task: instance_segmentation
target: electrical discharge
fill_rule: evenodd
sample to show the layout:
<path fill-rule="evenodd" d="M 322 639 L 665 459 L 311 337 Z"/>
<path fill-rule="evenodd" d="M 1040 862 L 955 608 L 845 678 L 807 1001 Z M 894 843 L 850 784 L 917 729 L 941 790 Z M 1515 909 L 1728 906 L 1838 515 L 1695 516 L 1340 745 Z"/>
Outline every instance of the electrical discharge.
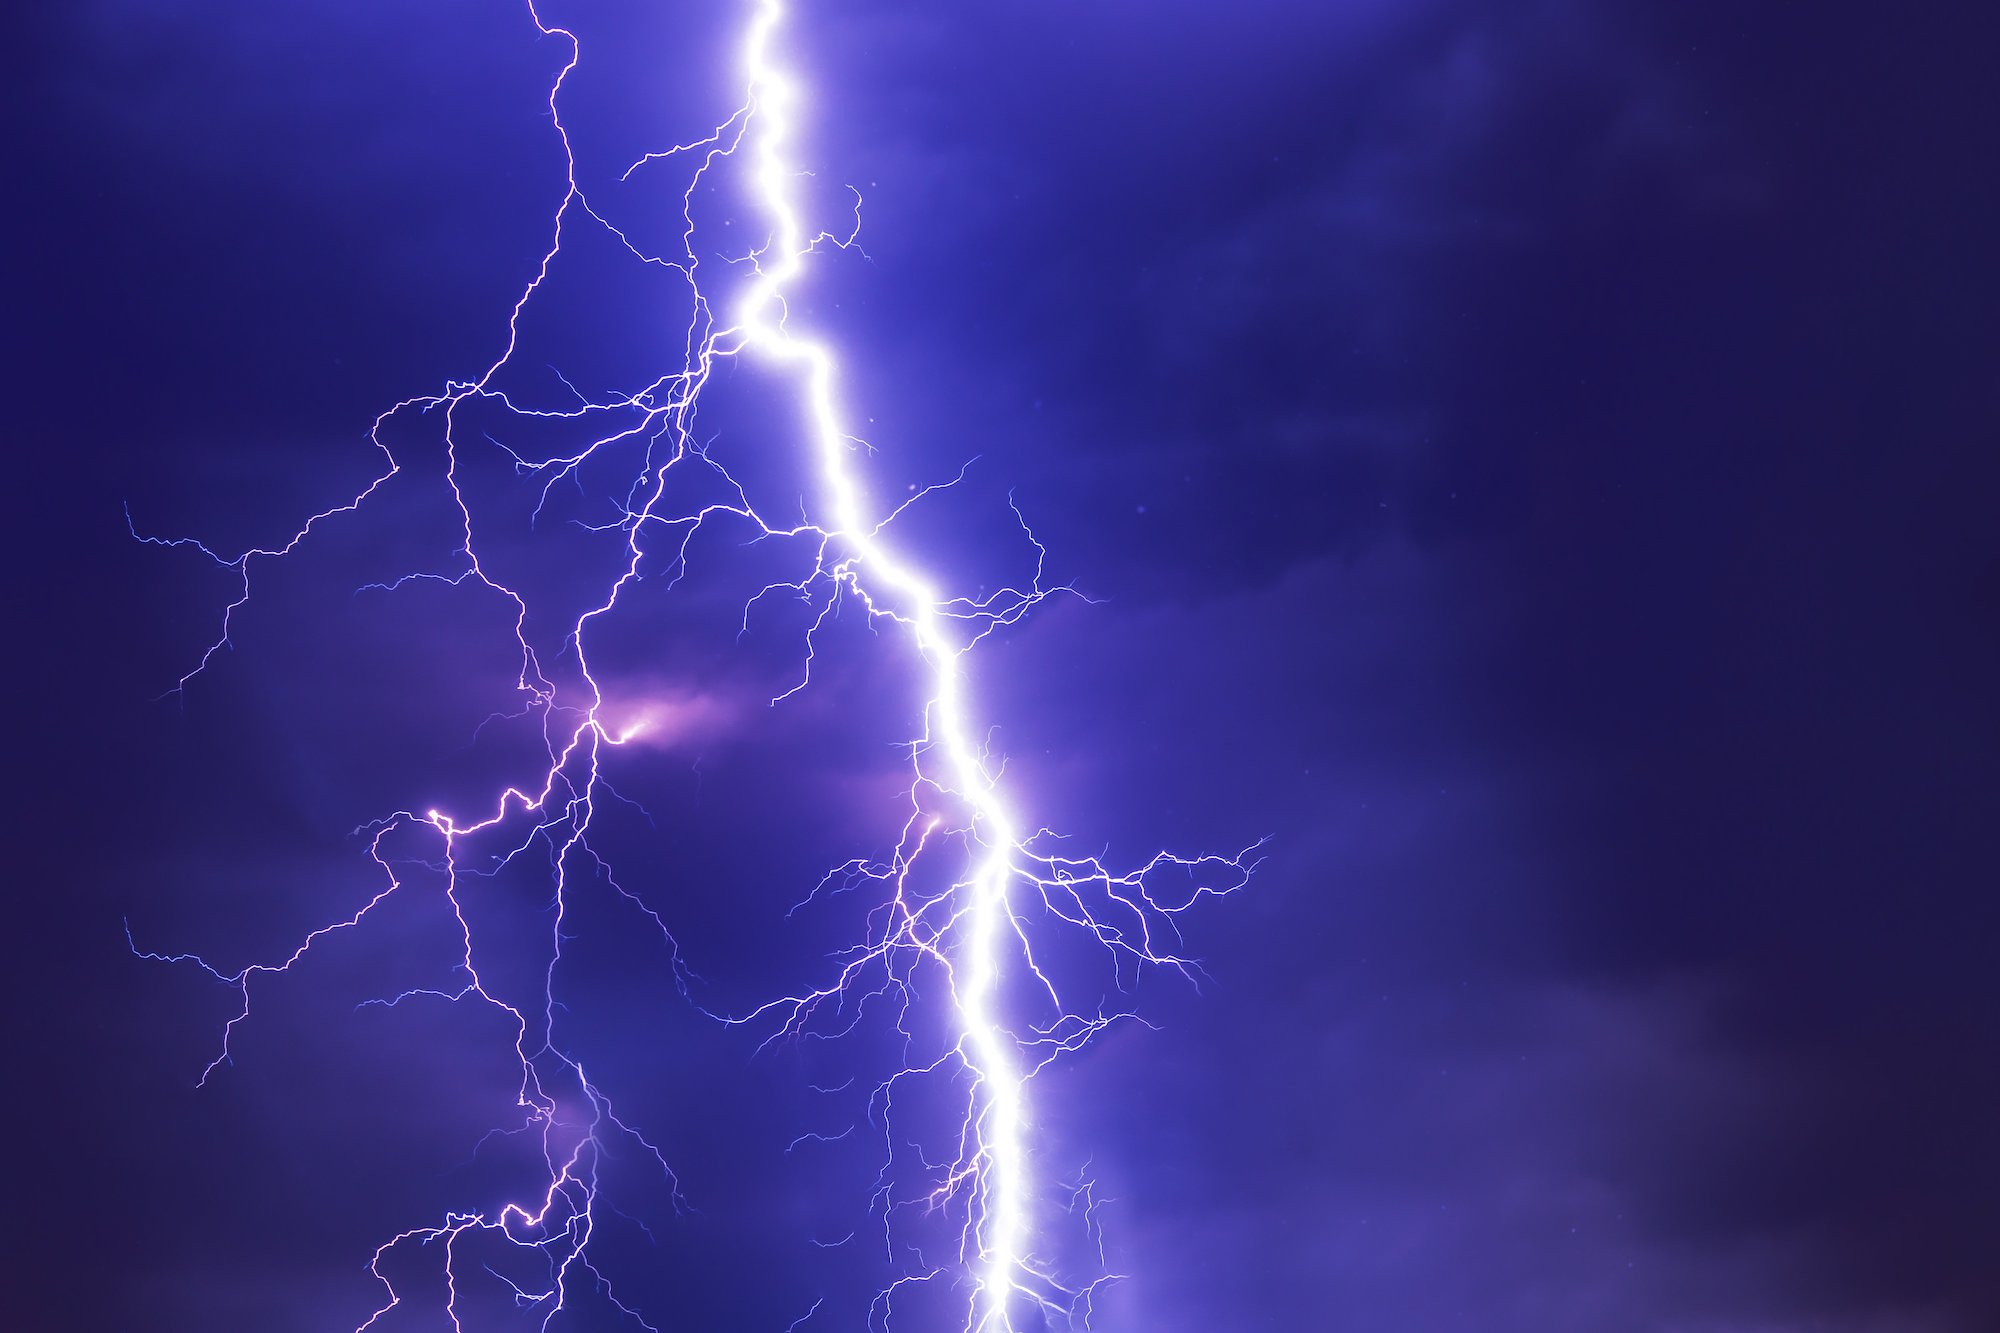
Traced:
<path fill-rule="evenodd" d="M 838 866 L 813 892 L 873 891 L 867 936 L 841 951 L 829 976 L 744 1011 L 710 1015 L 772 1041 L 853 1032 L 874 1000 L 905 1038 L 906 1061 L 868 1099 L 867 1119 L 883 1138 L 884 1170 L 862 1209 L 879 1217 L 885 1257 L 899 1274 L 872 1298 L 865 1326 L 888 1330 L 921 1289 L 966 1333 L 1083 1328 L 1108 1274 L 1101 1257 L 1062 1253 L 1049 1219 L 1097 1203 L 1087 1179 L 1058 1181 L 1037 1166 L 1034 1075 L 1130 1014 L 1096 996 L 1073 1003 L 1048 949 L 1094 953 L 1120 995 L 1143 966 L 1196 976 L 1175 919 L 1199 900 L 1241 888 L 1256 850 L 1190 858 L 1163 853 L 1119 870 L 1030 821 L 1023 795 L 1009 787 L 973 690 L 973 648 L 1065 588 L 1042 583 L 1042 545 L 1019 523 L 1036 572 L 1022 584 L 966 597 L 896 539 L 894 521 L 935 487 L 887 507 L 870 492 L 869 459 L 842 400 L 841 359 L 787 304 L 814 260 L 856 247 L 859 220 L 831 231 L 812 222 L 798 146 L 809 103 L 784 47 L 784 0 L 750 0 L 736 55 L 743 99 L 704 134 L 641 158 L 598 191 L 606 194 L 646 173 L 685 170 L 676 250 L 653 248 L 583 187 L 563 97 L 582 56 L 577 37 L 529 2 L 536 31 L 565 51 L 546 103 L 567 175 L 546 252 L 510 310 L 501 351 L 479 376 L 390 406 L 369 432 L 383 464 L 359 492 L 307 519 L 285 542 L 226 555 L 190 538 L 135 537 L 199 551 L 240 578 L 214 641 L 176 688 L 184 691 L 228 645 L 257 573 L 389 488 L 408 465 L 397 432 L 415 418 L 440 419 L 444 478 L 457 528 L 453 567 L 409 573 L 375 588 L 437 581 L 500 600 L 512 621 L 521 711 L 498 720 L 536 726 L 547 762 L 525 780 L 502 782 L 481 811 L 401 810 L 364 829 L 379 881 L 357 909 L 311 932 L 278 960 L 228 970 L 191 953 L 134 952 L 204 968 L 239 997 L 205 1081 L 226 1061 L 255 989 L 297 966 L 328 936 L 357 929 L 408 882 L 412 863 L 437 871 L 456 927 L 460 985 L 410 988 L 379 1003 L 425 999 L 489 1006 L 512 1032 L 522 1127 L 538 1141 L 543 1178 L 512 1203 L 457 1211 L 389 1237 L 369 1263 L 384 1296 L 356 1332 L 391 1322 L 417 1257 L 434 1255 L 450 1326 L 465 1333 L 471 1287 L 502 1283 L 508 1302 L 549 1326 L 591 1304 L 652 1331 L 659 1321 L 622 1297 L 591 1244 L 602 1219 L 600 1173 L 615 1149 L 635 1145 L 679 1194 L 666 1152 L 621 1115 L 558 1034 L 565 919 L 580 885 L 605 883 L 656 927 L 685 986 L 686 973 L 663 914 L 618 880 L 590 841 L 611 752 L 645 739 L 601 676 L 598 641 L 642 579 L 688 577 L 698 534 L 719 530 L 798 553 L 795 576 L 762 586 L 743 605 L 743 631 L 766 598 L 802 600 L 811 610 L 797 681 L 770 701 L 778 705 L 810 684 L 816 639 L 843 604 L 861 611 L 912 664 L 925 696 L 908 742 L 908 814 L 891 853 Z M 635 262 L 676 276 L 691 314 L 677 361 L 637 388 L 564 402 L 536 398 L 516 382 L 524 318 L 580 229 L 596 227 Z M 537 495 L 537 518 L 560 485 L 590 478 L 617 498 L 593 533 L 618 542 L 618 559 L 552 635 L 544 593 L 485 554 L 500 514 L 466 478 L 469 452 L 497 448 Z M 778 371 L 802 408 L 810 497 L 797 521 L 773 519 L 702 442 L 697 413 L 720 367 L 734 359 Z M 470 903 L 496 870 L 543 856 L 550 866 L 553 911 L 538 994 L 488 980 L 495 967 Z M 717 236 L 696 196 L 726 178 L 755 214 L 728 237 Z M 555 450 L 502 445 L 488 424 L 498 416 L 578 440 Z M 903 1020 L 920 1011 L 932 1018 L 921 1041 Z"/>

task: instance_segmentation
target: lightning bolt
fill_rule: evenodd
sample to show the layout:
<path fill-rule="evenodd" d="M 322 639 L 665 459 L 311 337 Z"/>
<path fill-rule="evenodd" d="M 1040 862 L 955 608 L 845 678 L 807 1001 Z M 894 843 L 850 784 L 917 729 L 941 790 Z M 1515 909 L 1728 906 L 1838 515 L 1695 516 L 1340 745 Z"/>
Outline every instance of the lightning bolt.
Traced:
<path fill-rule="evenodd" d="M 547 763 L 470 816 L 434 808 L 390 814 L 364 829 L 380 882 L 354 911 L 312 932 L 278 961 L 225 969 L 196 954 L 135 953 L 203 968 L 240 998 L 203 1082 L 227 1062 L 254 989 L 301 964 L 327 936 L 354 930 L 417 877 L 436 882 L 456 921 L 459 954 L 454 984 L 415 987 L 379 1001 L 482 1004 L 506 1019 L 520 1073 L 518 1127 L 538 1141 L 543 1177 L 516 1202 L 460 1211 L 389 1238 L 370 1260 L 387 1298 L 358 1330 L 380 1323 L 405 1300 L 397 1281 L 415 1252 L 440 1254 L 449 1323 L 463 1333 L 461 1283 L 491 1278 L 544 1326 L 595 1300 L 647 1330 L 656 1327 L 615 1292 L 589 1247 L 600 1220 L 599 1175 L 619 1142 L 638 1144 L 680 1199 L 665 1152 L 624 1120 L 560 1039 L 556 996 L 572 895 L 602 885 L 656 929 L 685 993 L 690 976 L 663 917 L 617 878 L 587 836 L 610 789 L 602 767 L 618 748 L 643 738 L 644 723 L 623 722 L 595 663 L 601 632 L 630 588 L 650 574 L 687 575 L 698 533 L 724 529 L 797 555 L 796 576 L 762 586 L 744 602 L 743 633 L 766 598 L 796 598 L 812 609 L 797 681 L 770 701 L 776 706 L 810 685 L 817 635 L 848 604 L 903 645 L 925 684 L 901 832 L 885 860 L 856 859 L 830 873 L 806 898 L 870 886 L 879 896 L 866 931 L 823 982 L 741 1012 L 703 1011 L 772 1041 L 851 1034 L 873 1008 L 890 1013 L 904 1058 L 867 1098 L 866 1120 L 883 1135 L 883 1166 L 872 1195 L 886 1256 L 899 1272 L 866 1310 L 868 1328 L 887 1328 L 927 1290 L 967 1333 L 1084 1327 L 1105 1273 L 1100 1243 L 1086 1270 L 1048 1241 L 1054 1214 L 1078 1212 L 1094 1236 L 1099 1201 L 1087 1177 L 1062 1186 L 1038 1169 L 1031 1086 L 1038 1071 L 1130 1015 L 1116 1000 L 1144 966 L 1198 975 L 1176 925 L 1182 911 L 1245 883 L 1254 846 L 1232 856 L 1156 856 L 1123 871 L 1028 822 L 995 754 L 974 696 L 973 648 L 1066 587 L 1043 584 L 1044 548 L 1021 520 L 1033 578 L 973 598 L 957 594 L 894 538 L 894 521 L 935 487 L 886 508 L 869 493 L 865 450 L 841 401 L 837 351 L 794 319 L 787 300 L 815 258 L 855 248 L 859 214 L 832 230 L 810 223 L 795 146 L 809 102 L 785 55 L 783 0 L 751 0 L 738 54 L 743 100 L 706 133 L 634 161 L 615 185 L 648 171 L 687 170 L 675 251 L 655 251 L 584 190 L 561 99 L 582 54 L 572 31 L 549 23 L 529 0 L 535 30 L 566 53 L 547 96 L 566 176 L 547 251 L 510 310 L 501 351 L 479 376 L 391 406 L 369 431 L 384 465 L 352 498 L 313 515 L 285 541 L 227 556 L 188 538 L 135 537 L 199 551 L 239 577 L 216 638 L 176 688 L 184 691 L 229 643 L 258 571 L 365 504 L 405 469 L 391 438 L 411 418 L 440 417 L 444 480 L 459 522 L 454 564 L 371 586 L 386 592 L 427 580 L 501 599 L 511 614 L 521 709 L 489 722 L 536 728 Z M 638 263 L 676 276 L 690 311 L 679 364 L 634 390 L 558 402 L 536 396 L 518 365 L 524 316 L 561 261 L 568 235 L 597 227 Z M 619 546 L 613 573 L 553 637 L 539 596 L 481 552 L 497 519 L 465 480 L 470 450 L 501 449 L 515 477 L 533 488 L 538 519 L 562 483 L 608 494 L 609 516 L 585 527 Z M 770 520 L 696 435 L 697 409 L 720 364 L 755 359 L 783 373 L 802 406 L 816 496 L 797 522 Z M 527 996 L 490 977 L 475 903 L 484 882 L 540 857 L 549 865 L 553 914 L 539 986 Z M 696 195 L 731 171 L 754 204 L 765 240 L 710 274 Z M 468 422 L 477 412 L 571 432 L 580 443 L 552 451 L 509 446 Z M 1088 945 L 1103 983 L 1072 1003 L 1077 967 L 1043 963 L 1052 938 Z M 949 1014 L 939 1038 L 909 1018 L 941 1004 Z"/>

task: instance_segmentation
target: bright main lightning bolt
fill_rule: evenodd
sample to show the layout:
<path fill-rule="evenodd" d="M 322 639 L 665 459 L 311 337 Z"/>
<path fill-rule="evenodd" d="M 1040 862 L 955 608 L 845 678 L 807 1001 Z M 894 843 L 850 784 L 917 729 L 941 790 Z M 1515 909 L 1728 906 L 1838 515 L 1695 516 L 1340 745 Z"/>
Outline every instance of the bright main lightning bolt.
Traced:
<path fill-rule="evenodd" d="M 599 1168 L 614 1138 L 639 1143 L 671 1181 L 663 1154 L 616 1115 L 609 1099 L 556 1042 L 557 974 L 570 895 L 582 884 L 604 883 L 666 933 L 661 918 L 614 878 L 588 842 L 606 754 L 635 736 L 607 716 L 606 693 L 590 663 L 595 630 L 618 611 L 620 594 L 649 571 L 685 573 L 696 533 L 724 526 L 801 553 L 800 577 L 765 587 L 748 600 L 744 624 L 767 594 L 791 593 L 815 608 L 800 681 L 775 704 L 809 682 L 814 635 L 846 598 L 903 639 L 928 681 L 902 836 L 886 863 L 849 862 L 826 881 L 877 885 L 886 897 L 829 982 L 723 1021 L 772 1026 L 774 1036 L 851 1031 L 872 997 L 900 1011 L 948 996 L 954 1037 L 939 1050 L 914 1052 L 868 1103 L 888 1146 L 877 1197 L 888 1251 L 920 1255 L 868 1310 L 868 1327 L 886 1327 L 912 1288 L 944 1284 L 959 1296 L 965 1333 L 1083 1324 L 1104 1274 L 1079 1280 L 1043 1247 L 1038 1219 L 1060 1205 L 1057 1191 L 1035 1171 L 1028 1089 L 1034 1073 L 1123 1017 L 1102 1007 L 1072 1008 L 1035 956 L 1036 935 L 1055 925 L 1099 949 L 1115 983 L 1143 964 L 1192 971 L 1177 949 L 1176 915 L 1203 896 L 1233 891 L 1249 871 L 1244 857 L 1183 859 L 1161 853 L 1132 872 L 1114 872 L 1095 857 L 1063 855 L 1053 834 L 1028 828 L 985 748 L 968 681 L 968 652 L 990 631 L 1018 621 L 1051 590 L 1035 581 L 976 599 L 953 596 L 887 533 L 900 512 L 872 505 L 839 397 L 836 354 L 789 319 L 786 299 L 813 254 L 852 242 L 809 227 L 791 151 L 805 103 L 779 52 L 782 0 L 755 0 L 740 50 L 745 101 L 707 136 L 643 158 L 624 175 L 678 161 L 695 163 L 683 200 L 680 254 L 651 254 L 586 197 L 559 105 L 564 85 L 580 61 L 575 36 L 529 9 L 538 30 L 569 50 L 548 97 L 568 176 L 550 247 L 511 311 L 504 350 L 478 379 L 391 407 L 372 428 L 387 468 L 349 501 L 314 516 L 284 545 L 215 559 L 242 577 L 217 639 L 183 686 L 226 644 L 257 564 L 289 554 L 321 524 L 357 510 L 402 469 L 384 433 L 408 413 L 441 413 L 448 484 L 461 521 L 460 568 L 406 576 L 481 587 L 512 604 L 527 717 L 538 719 L 549 763 L 530 780 L 507 785 L 478 818 L 404 811 L 370 825 L 370 851 L 384 882 L 355 912 L 310 934 L 281 962 L 228 971 L 183 954 L 238 990 L 242 1002 L 205 1077 L 229 1057 L 229 1040 L 249 1014 L 251 981 L 292 968 L 326 935 L 355 928 L 404 884 L 402 844 L 419 835 L 441 844 L 444 894 L 458 923 L 461 987 L 411 989 L 385 1003 L 427 998 L 484 1004 L 505 1015 L 515 1035 L 524 1128 L 538 1135 L 547 1176 L 524 1203 L 447 1215 L 442 1224 L 406 1230 L 379 1247 L 372 1265 L 389 1298 L 360 1328 L 376 1324 L 403 1301 L 389 1268 L 412 1247 L 440 1246 L 451 1326 L 460 1325 L 460 1282 L 490 1273 L 548 1324 L 587 1291 L 649 1330 L 654 1327 L 615 1294 L 591 1258 Z M 481 561 L 478 510 L 460 481 L 468 403 L 588 432 L 585 445 L 547 457 L 507 451 L 518 475 L 540 479 L 541 498 L 602 462 L 628 457 L 611 520 L 594 530 L 623 539 L 621 570 L 554 643 L 532 633 L 529 598 Z M 534 405 L 502 385 L 519 348 L 522 315 L 561 255 L 566 228 L 599 225 L 638 260 L 684 277 L 691 313 L 681 365 L 638 390 L 559 409 Z M 771 524 L 693 436 L 696 408 L 718 362 L 756 356 L 788 370 L 806 407 L 820 513 L 797 524 Z M 533 853 L 552 864 L 554 921 L 540 995 L 513 999 L 482 977 L 468 897 L 482 877 Z M 696 251 L 695 193 L 713 172 L 743 170 L 768 232 L 734 301 L 716 303 Z M 921 1158 L 925 1188 L 898 1195 L 897 1094 L 928 1078 L 961 1091 L 964 1109 L 942 1162 Z M 721 482 L 731 499 L 675 507 L 668 482 L 690 473 Z M 954 849 L 964 859 L 941 888 L 922 889 L 914 868 Z M 953 1218 L 947 1253 L 902 1226 L 910 1215 Z M 501 1276 L 493 1252 L 538 1263 L 536 1279 Z"/>
<path fill-rule="evenodd" d="M 753 286 L 738 315 L 747 345 L 802 365 L 833 535 L 850 553 L 835 570 L 875 614 L 892 616 L 905 626 L 932 679 L 924 747 L 941 751 L 948 776 L 932 779 L 970 807 L 976 849 L 965 888 L 969 901 L 950 905 L 962 935 L 951 957 L 952 997 L 962 1035 L 960 1054 L 978 1081 L 972 1129 L 977 1159 L 958 1168 L 972 1175 L 975 1202 L 967 1225 L 974 1282 L 969 1328 L 1009 1328 L 1008 1295 L 1020 1284 L 1027 1227 L 1021 1056 L 996 1013 L 998 978 L 1009 915 L 1007 895 L 1021 841 L 1017 821 L 970 734 L 961 664 L 968 642 L 948 625 L 948 601 L 893 552 L 881 535 L 881 519 L 870 513 L 834 393 L 835 362 L 828 348 L 790 333 L 784 319 L 783 290 L 802 265 L 809 243 L 790 192 L 798 170 L 786 157 L 797 96 L 771 53 L 771 41 L 783 8 L 771 0 L 761 5 L 745 49 L 757 191 L 773 220 L 771 251 L 778 257 Z M 909 935 L 896 943 L 935 950 L 939 927 L 911 917 Z"/>

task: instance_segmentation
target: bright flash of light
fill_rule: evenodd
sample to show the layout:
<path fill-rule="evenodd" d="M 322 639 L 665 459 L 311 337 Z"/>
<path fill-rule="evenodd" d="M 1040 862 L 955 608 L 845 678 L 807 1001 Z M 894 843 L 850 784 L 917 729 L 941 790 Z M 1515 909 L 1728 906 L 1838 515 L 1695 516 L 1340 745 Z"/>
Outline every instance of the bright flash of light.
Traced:
<path fill-rule="evenodd" d="M 814 608 L 797 681 L 774 705 L 810 685 L 816 636 L 842 602 L 857 606 L 913 656 L 926 696 L 911 744 L 907 819 L 888 859 L 849 861 L 813 890 L 873 887 L 882 900 L 826 982 L 719 1019 L 779 1038 L 852 1032 L 872 998 L 900 1014 L 943 1001 L 950 1035 L 935 1049 L 918 1050 L 870 1096 L 867 1116 L 883 1134 L 886 1160 L 873 1200 L 896 1277 L 866 1311 L 867 1327 L 888 1328 L 917 1287 L 950 1292 L 967 1333 L 1083 1326 L 1106 1274 L 1097 1260 L 1087 1274 L 1045 1238 L 1044 1217 L 1081 1206 L 1091 1227 L 1097 1200 L 1087 1180 L 1060 1186 L 1038 1169 L 1030 1091 L 1034 1074 L 1127 1015 L 1100 1000 L 1071 1004 L 1044 951 L 1065 939 L 1096 951 L 1118 988 L 1144 965 L 1193 974 L 1175 919 L 1203 897 L 1233 892 L 1250 872 L 1249 856 L 1155 857 L 1121 871 L 1029 823 L 988 746 L 972 689 L 971 650 L 1059 590 L 1041 582 L 1042 547 L 1022 523 L 1035 577 L 974 598 L 950 593 L 937 571 L 892 539 L 893 522 L 927 490 L 890 509 L 870 497 L 863 451 L 841 401 L 837 352 L 793 317 L 786 300 L 814 258 L 853 247 L 855 228 L 830 232 L 809 221 L 796 147 L 808 103 L 782 48 L 783 0 L 753 0 L 739 51 L 744 100 L 704 136 L 640 158 L 624 174 L 686 167 L 678 253 L 653 253 L 584 191 L 560 100 L 581 56 L 575 36 L 528 6 L 538 32 L 568 52 L 547 97 L 567 183 L 540 266 L 512 305 L 502 351 L 480 376 L 390 407 L 370 432 L 385 466 L 357 495 L 312 517 L 284 543 L 227 557 L 186 539 L 143 539 L 199 549 L 241 578 L 215 641 L 180 685 L 184 689 L 230 641 L 233 620 L 250 601 L 253 572 L 364 505 L 403 469 L 387 428 L 413 415 L 441 417 L 445 480 L 459 522 L 455 564 L 374 586 L 438 581 L 501 600 L 511 613 L 523 710 L 503 721 L 537 727 L 547 764 L 497 785 L 481 812 L 401 811 L 368 826 L 380 884 L 352 913 L 314 931 L 278 962 L 225 970 L 191 954 L 144 956 L 196 963 L 236 990 L 241 1003 L 203 1080 L 230 1058 L 230 1039 L 249 1016 L 252 987 L 301 963 L 327 935 L 356 929 L 407 881 L 406 863 L 439 867 L 459 939 L 458 985 L 412 988 L 382 1001 L 483 1004 L 505 1017 L 519 1065 L 520 1128 L 538 1139 L 545 1176 L 522 1199 L 397 1233 L 376 1251 L 372 1267 L 388 1298 L 359 1329 L 379 1323 L 404 1301 L 397 1277 L 417 1250 L 440 1255 L 450 1324 L 461 1331 L 461 1284 L 498 1282 L 545 1326 L 583 1301 L 603 1303 L 648 1330 L 656 1326 L 614 1292 L 589 1243 L 602 1220 L 598 1176 L 618 1142 L 638 1144 L 673 1186 L 664 1153 L 619 1116 L 559 1035 L 557 991 L 572 895 L 605 888 L 656 928 L 683 983 L 680 955 L 660 913 L 620 882 L 589 842 L 611 752 L 654 733 L 663 715 L 607 696 L 592 656 L 629 587 L 650 574 L 688 575 L 697 534 L 719 528 L 796 553 L 796 577 L 764 586 L 744 606 L 744 630 L 765 598 L 789 594 Z M 638 262 L 679 275 L 691 311 L 680 362 L 636 389 L 571 403 L 539 401 L 512 381 L 524 314 L 561 257 L 567 233 L 599 227 Z M 546 506 L 557 487 L 616 469 L 608 516 L 591 531 L 623 546 L 615 569 L 556 636 L 541 628 L 533 596 L 480 554 L 494 517 L 461 480 L 467 449 L 498 447 Z M 769 521 L 694 434 L 698 406 L 719 362 L 756 358 L 784 371 L 803 405 L 817 495 L 798 523 Z M 496 981 L 466 900 L 480 881 L 529 858 L 547 858 L 554 911 L 539 990 L 526 996 Z M 747 183 L 765 240 L 741 259 L 749 278 L 710 280 L 699 254 L 696 194 L 714 175 L 735 171 Z M 555 451 L 509 447 L 465 424 L 474 408 L 573 431 L 581 442 Z M 946 1130 L 892 1131 L 907 1113 L 934 1116 L 937 1099 L 908 1095 L 922 1083 L 947 1089 L 961 1107 Z M 947 1143 L 941 1159 L 918 1154 L 923 1186 L 907 1188 L 908 1142 Z M 692 473 L 725 497 L 691 504 L 668 484 Z M 940 858 L 956 858 L 942 876 L 915 873 Z M 949 1218 L 942 1246 L 922 1221 Z"/>

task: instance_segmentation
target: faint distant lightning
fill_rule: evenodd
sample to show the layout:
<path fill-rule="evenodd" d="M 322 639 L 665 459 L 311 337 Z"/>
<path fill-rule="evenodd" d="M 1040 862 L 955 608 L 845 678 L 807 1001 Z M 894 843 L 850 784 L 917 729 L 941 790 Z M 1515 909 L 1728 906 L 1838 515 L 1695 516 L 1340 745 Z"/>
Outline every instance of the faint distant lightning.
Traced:
<path fill-rule="evenodd" d="M 571 894 L 603 884 L 651 921 L 680 967 L 662 917 L 616 879 L 589 843 L 606 753 L 641 736 L 646 722 L 615 719 L 593 664 L 597 630 L 619 610 L 620 594 L 649 571 L 684 575 L 696 533 L 725 525 L 800 554 L 799 577 L 766 586 L 747 600 L 743 624 L 767 595 L 790 591 L 815 608 L 799 679 L 775 704 L 810 683 L 815 636 L 843 597 L 901 636 L 928 683 L 911 755 L 908 815 L 890 858 L 843 865 L 821 885 L 874 884 L 884 897 L 830 981 L 723 1020 L 776 1026 L 771 1036 L 852 1031 L 866 997 L 884 997 L 897 1014 L 947 996 L 950 1040 L 923 1050 L 898 1017 L 907 1061 L 868 1101 L 887 1153 L 875 1196 L 888 1242 L 905 1213 L 950 1220 L 946 1250 L 914 1230 L 887 1247 L 902 1269 L 865 1315 L 868 1327 L 885 1327 L 914 1287 L 956 1292 L 966 1333 L 1083 1325 L 1104 1272 L 1084 1273 L 1043 1239 L 1042 1218 L 1080 1203 L 1092 1231 L 1097 1202 L 1087 1182 L 1057 1187 L 1036 1171 L 1028 1086 L 1036 1072 L 1125 1016 L 1102 1002 L 1072 1005 L 1036 948 L 1050 930 L 1081 940 L 1100 954 L 1115 992 L 1140 965 L 1191 972 L 1174 919 L 1200 898 L 1234 890 L 1250 871 L 1247 856 L 1182 858 L 1162 853 L 1123 873 L 1027 824 L 985 746 L 968 679 L 968 654 L 991 631 L 1017 622 L 1045 597 L 1038 541 L 1034 579 L 975 598 L 947 594 L 940 577 L 889 539 L 887 528 L 919 495 L 890 510 L 871 502 L 857 440 L 840 406 L 836 353 L 792 320 L 786 299 L 813 254 L 854 240 L 810 227 L 792 152 L 805 102 L 778 48 L 784 0 L 753 0 L 739 55 L 745 99 L 706 136 L 643 157 L 624 173 L 690 162 L 677 254 L 654 254 L 586 196 L 559 102 L 580 55 L 573 33 L 545 22 L 530 0 L 535 27 L 569 51 L 547 99 L 567 171 L 549 248 L 510 311 L 503 351 L 479 377 L 390 407 L 370 433 L 387 466 L 352 499 L 315 515 L 285 543 L 216 559 L 242 578 L 216 640 L 181 686 L 207 667 L 250 598 L 252 568 L 290 553 L 322 524 L 359 509 L 404 466 L 384 437 L 390 423 L 412 413 L 441 415 L 445 478 L 461 528 L 454 567 L 411 573 L 382 587 L 423 579 L 482 589 L 512 606 L 523 720 L 539 728 L 547 766 L 500 787 L 481 815 L 402 811 L 369 826 L 370 853 L 385 882 L 352 914 L 314 931 L 278 963 L 226 970 L 191 955 L 144 955 L 198 963 L 241 995 L 211 1075 L 249 1012 L 252 982 L 296 966 L 327 934 L 354 929 L 405 883 L 399 864 L 436 867 L 459 931 L 459 985 L 411 987 L 384 1003 L 430 999 L 483 1004 L 505 1015 L 515 1035 L 524 1128 L 539 1134 L 546 1175 L 523 1203 L 449 1213 L 441 1224 L 402 1231 L 377 1250 L 372 1265 L 389 1298 L 360 1328 L 368 1329 L 404 1300 L 390 1271 L 409 1247 L 440 1246 L 450 1324 L 460 1330 L 460 1283 L 487 1274 L 547 1324 L 585 1292 L 647 1329 L 655 1327 L 617 1296 L 591 1259 L 599 1169 L 610 1137 L 638 1142 L 671 1182 L 663 1153 L 623 1121 L 558 1038 L 556 989 Z M 681 362 L 642 387 L 607 396 L 549 407 L 511 383 L 523 315 L 561 255 L 567 228 L 598 225 L 637 260 L 684 279 L 690 313 Z M 556 485 L 624 458 L 607 518 L 589 530 L 623 545 L 615 568 L 556 637 L 537 629 L 529 598 L 479 554 L 489 522 L 460 480 L 469 404 L 580 431 L 582 444 L 533 453 L 493 441 L 547 506 Z M 720 360 L 755 355 L 789 370 L 806 411 L 818 511 L 792 523 L 769 522 L 693 434 L 697 408 Z M 538 993 L 522 997 L 486 980 L 467 887 L 531 854 L 548 858 L 554 911 Z M 741 169 L 768 231 L 731 301 L 701 277 L 695 194 L 713 171 Z M 947 1145 L 941 1157 L 911 1151 L 889 1133 L 899 1095 L 928 1079 L 963 1099 L 955 1128 L 912 1137 Z M 674 504 L 669 478 L 706 476 L 726 498 Z M 918 873 L 948 849 L 960 858 L 940 881 Z M 530 1259 L 533 1276 L 500 1266 L 507 1259 Z"/>

